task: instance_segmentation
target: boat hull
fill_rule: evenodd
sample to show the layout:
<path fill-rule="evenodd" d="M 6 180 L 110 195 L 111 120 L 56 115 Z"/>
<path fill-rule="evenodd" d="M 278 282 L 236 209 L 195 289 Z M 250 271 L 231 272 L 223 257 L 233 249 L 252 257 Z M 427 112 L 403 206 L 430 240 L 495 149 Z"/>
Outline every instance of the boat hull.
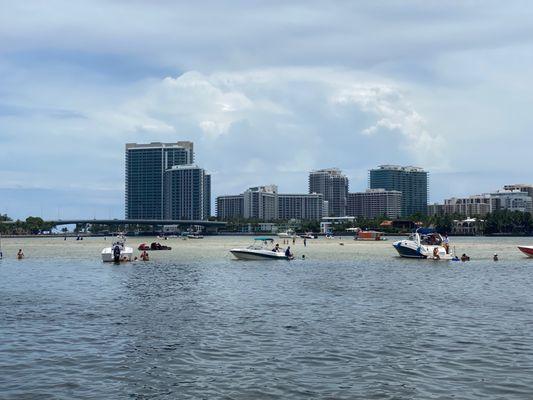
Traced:
<path fill-rule="evenodd" d="M 451 260 L 452 258 L 451 254 L 447 254 L 445 248 L 441 246 L 429 246 L 419 245 L 414 242 L 405 240 L 407 241 L 400 241 L 393 243 L 393 246 L 401 257 L 407 258 L 424 259 L 435 259 L 434 254 L 435 248 L 440 260 Z"/>
<path fill-rule="evenodd" d="M 289 258 L 285 254 L 266 250 L 266 251 L 257 250 L 241 249 L 233 249 L 229 251 L 238 259 L 243 260 L 286 260 Z"/>
<path fill-rule="evenodd" d="M 114 262 L 114 260 L 113 249 L 110 247 L 103 249 L 101 254 L 103 263 L 104 262 Z M 126 256 L 127 261 L 131 261 L 132 260 L 133 252 L 133 248 L 129 247 L 125 247 L 122 251 L 121 249 L 120 257 L 122 261 Z"/>
<path fill-rule="evenodd" d="M 524 254 L 529 257 L 533 258 L 533 246 L 518 246 L 518 249 Z"/>

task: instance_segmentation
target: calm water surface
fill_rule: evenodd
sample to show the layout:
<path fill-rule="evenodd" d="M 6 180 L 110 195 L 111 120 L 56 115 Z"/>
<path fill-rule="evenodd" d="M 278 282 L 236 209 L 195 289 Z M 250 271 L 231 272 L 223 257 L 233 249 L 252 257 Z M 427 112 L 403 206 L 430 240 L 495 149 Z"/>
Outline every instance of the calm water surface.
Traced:
<path fill-rule="evenodd" d="M 454 239 L 458 252 L 472 255 L 471 263 L 407 260 L 397 258 L 390 242 L 360 243 L 347 238 L 340 240 L 309 240 L 306 249 L 301 242 L 292 247 L 297 256 L 306 255 L 306 260 L 262 262 L 234 261 L 226 250 L 234 246 L 247 244 L 249 239 L 241 237 L 215 237 L 197 240 L 170 239 L 164 243 L 174 247 L 171 252 L 152 252 L 150 262 L 115 266 L 101 264 L 99 252 L 108 242 L 95 238 L 82 241 L 55 239 L 2 239 L 4 259 L 0 261 L 0 399 L 45 398 L 270 399 L 290 398 L 369 399 L 533 399 L 533 260 L 522 257 L 514 244 L 531 242 L 527 239 Z M 15 254 L 22 246 L 28 258 L 16 261 Z M 152 239 L 129 238 L 132 246 Z M 499 253 L 500 262 L 492 262 L 492 253 Z"/>

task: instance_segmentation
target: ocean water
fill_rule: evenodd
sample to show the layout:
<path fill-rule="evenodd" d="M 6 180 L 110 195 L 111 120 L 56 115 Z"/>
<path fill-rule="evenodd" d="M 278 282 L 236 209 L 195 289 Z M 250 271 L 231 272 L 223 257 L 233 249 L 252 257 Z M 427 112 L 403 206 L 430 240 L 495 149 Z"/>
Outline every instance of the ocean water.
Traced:
<path fill-rule="evenodd" d="M 469 263 L 399 259 L 391 242 L 355 242 L 349 238 L 308 240 L 306 248 L 300 240 L 292 247 L 298 259 L 293 261 L 234 261 L 227 249 L 249 243 L 247 237 L 208 237 L 202 240 L 169 239 L 163 243 L 173 247 L 172 251 L 151 252 L 151 261 L 116 265 L 102 264 L 99 252 L 110 242 L 99 238 L 64 241 L 60 238 L 2 239 L 4 259 L 0 261 L 0 398 L 5 399 L 219 399 L 481 399 L 533 399 L 533 259 L 526 259 L 516 248 L 516 244 L 533 244 L 528 238 L 451 238 L 458 254 L 467 253 L 473 258 Z M 133 247 L 152 238 L 128 238 Z M 20 247 L 28 257 L 19 261 L 14 257 Z M 500 262 L 492 262 L 494 252 L 500 255 Z"/>

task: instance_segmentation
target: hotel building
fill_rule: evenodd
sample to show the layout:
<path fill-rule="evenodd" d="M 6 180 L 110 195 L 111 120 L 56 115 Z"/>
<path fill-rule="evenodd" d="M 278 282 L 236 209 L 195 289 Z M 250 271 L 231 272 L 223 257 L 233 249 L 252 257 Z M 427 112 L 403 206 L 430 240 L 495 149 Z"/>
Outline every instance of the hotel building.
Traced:
<path fill-rule="evenodd" d="M 189 141 L 180 141 L 175 143 L 168 143 L 154 142 L 146 144 L 128 143 L 125 147 L 125 213 L 127 219 L 162 219 L 166 218 L 179 219 L 208 219 L 210 212 L 210 176 L 203 170 L 193 165 L 194 159 L 193 143 Z M 184 166 L 188 168 L 177 168 Z"/>
<path fill-rule="evenodd" d="M 335 168 L 312 171 L 309 175 L 309 193 L 311 194 L 316 193 L 324 195 L 324 201 L 328 201 L 329 216 L 336 217 L 346 216 L 346 209 L 349 180 L 339 169 Z"/>
<path fill-rule="evenodd" d="M 319 220 L 324 216 L 324 212 L 328 210 L 323 199 L 325 197 L 321 194 L 313 193 L 311 194 L 278 194 L 278 218 L 282 220 L 298 219 L 301 220 Z"/>
<path fill-rule="evenodd" d="M 407 217 L 417 213 L 423 214 L 427 214 L 428 194 L 428 173 L 421 168 L 409 166 L 383 165 L 369 171 L 369 185 L 370 189 L 383 189 L 391 191 L 400 191 L 402 194 L 402 199 L 401 216 Z"/>
<path fill-rule="evenodd" d="M 392 219 L 397 218 L 401 213 L 402 193 L 399 191 L 380 189 L 369 189 L 364 192 L 348 193 L 347 200 L 347 214 L 350 216 L 366 218 L 370 219 L 385 216 Z"/>

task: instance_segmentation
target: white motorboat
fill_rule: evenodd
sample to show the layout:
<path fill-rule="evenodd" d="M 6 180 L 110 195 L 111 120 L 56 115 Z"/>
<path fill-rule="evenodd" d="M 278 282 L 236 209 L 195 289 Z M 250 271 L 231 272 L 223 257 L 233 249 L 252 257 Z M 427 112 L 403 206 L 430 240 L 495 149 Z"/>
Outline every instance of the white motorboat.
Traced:
<path fill-rule="evenodd" d="M 205 238 L 203 236 L 196 233 L 192 233 L 194 234 L 188 234 L 187 237 L 189 239 L 201 239 Z"/>
<path fill-rule="evenodd" d="M 411 258 L 426 259 L 451 260 L 453 255 L 449 253 L 449 245 L 448 247 L 448 252 L 446 248 L 447 245 L 441 235 L 436 232 L 435 230 L 426 228 L 419 228 L 405 240 L 396 241 L 392 244 L 401 257 Z"/>
<path fill-rule="evenodd" d="M 290 259 L 281 248 L 278 250 L 271 249 L 270 247 L 273 243 L 273 239 L 266 237 L 256 237 L 252 245 L 244 248 L 236 248 L 229 250 L 237 259 L 246 260 L 286 260 Z"/>
<path fill-rule="evenodd" d="M 283 232 L 279 232 L 278 235 L 278 237 L 283 238 L 292 238 L 296 236 L 294 231 L 290 229 L 288 230 Z"/>
<path fill-rule="evenodd" d="M 107 247 L 103 249 L 101 253 L 103 262 L 110 262 L 131 261 L 133 254 L 133 248 L 125 245 L 126 240 L 124 236 L 118 236 L 113 243 L 111 247 Z"/>
<path fill-rule="evenodd" d="M 318 238 L 317 234 L 310 232 L 306 232 L 306 233 L 299 236 L 303 239 L 316 239 Z"/>

